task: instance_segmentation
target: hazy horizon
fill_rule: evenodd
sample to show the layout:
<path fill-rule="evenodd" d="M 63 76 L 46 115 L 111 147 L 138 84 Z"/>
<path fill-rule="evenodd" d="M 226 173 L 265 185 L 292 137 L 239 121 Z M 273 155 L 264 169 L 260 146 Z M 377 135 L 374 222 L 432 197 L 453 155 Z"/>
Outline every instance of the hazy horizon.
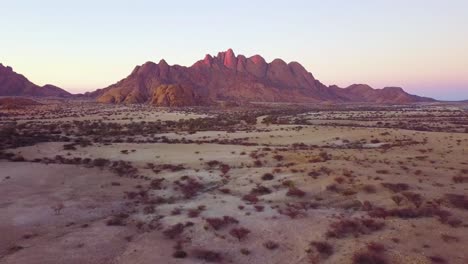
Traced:
<path fill-rule="evenodd" d="M 163 58 L 170 64 L 189 66 L 207 54 L 212 54 L 232 48 L 236 54 L 250 56 L 260 54 L 269 62 L 276 58 L 300 63 L 324 84 L 345 87 L 355 83 L 364 83 L 376 88 L 400 86 L 410 93 L 445 100 L 468 100 L 468 28 L 464 27 L 468 22 L 468 1 L 390 1 L 361 1 L 357 3 L 338 1 L 271 1 L 262 4 L 239 0 L 235 3 L 203 1 L 170 3 L 157 1 L 101 1 L 97 4 L 90 1 L 76 2 L 19 0 L 2 4 L 4 13 L 0 19 L 1 24 L 9 26 L 3 32 L 0 47 L 0 63 L 10 66 L 16 71 L 38 85 L 54 84 L 76 94 L 108 86 L 127 76 L 136 65 L 140 65 L 147 61 L 158 61 Z"/>

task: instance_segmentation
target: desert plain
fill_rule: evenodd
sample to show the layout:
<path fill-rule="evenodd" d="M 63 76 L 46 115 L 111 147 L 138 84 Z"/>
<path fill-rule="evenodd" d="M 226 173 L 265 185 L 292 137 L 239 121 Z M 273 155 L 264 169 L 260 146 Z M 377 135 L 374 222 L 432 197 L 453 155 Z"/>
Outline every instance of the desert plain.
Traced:
<path fill-rule="evenodd" d="M 351 263 L 468 263 L 468 103 L 442 103 L 444 102 L 397 105 L 352 104 L 288 104 L 252 103 L 246 106 L 164 108 L 147 105 L 123 105 L 101 104 L 87 100 L 39 99 L 5 106 L 0 111 L 0 263 L 68 263 L 140 263 Z"/>

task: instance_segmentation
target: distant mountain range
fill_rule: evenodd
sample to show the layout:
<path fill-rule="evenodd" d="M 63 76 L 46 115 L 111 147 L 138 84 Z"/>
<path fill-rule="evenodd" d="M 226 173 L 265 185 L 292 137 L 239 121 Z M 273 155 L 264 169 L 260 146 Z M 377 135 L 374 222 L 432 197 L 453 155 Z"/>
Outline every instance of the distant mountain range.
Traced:
<path fill-rule="evenodd" d="M 216 101 L 226 101 L 243 102 L 247 101 L 270 102 L 292 102 L 309 103 L 329 101 L 334 102 L 406 103 L 435 101 L 432 99 L 408 94 L 402 88 L 390 87 L 382 89 L 374 89 L 367 85 L 360 84 L 352 85 L 344 89 L 336 86 L 327 87 L 319 81 L 299 63 L 295 62 L 287 63 L 280 59 L 276 59 L 268 64 L 263 57 L 257 55 L 247 58 L 242 55 L 236 56 L 230 48 L 225 52 L 219 52 L 217 56 L 206 55 L 205 58 L 188 67 L 176 65 L 170 66 L 163 59 L 158 63 L 148 62 L 135 68 L 128 77 L 108 87 L 88 94 L 100 102 L 109 103 L 149 103 L 160 106 L 204 105 Z"/>
<path fill-rule="evenodd" d="M 204 59 L 199 61 L 188 67 L 176 65 L 168 65 L 163 59 L 159 63 L 149 62 L 135 68 L 130 75 L 118 82 L 105 88 L 86 93 L 85 96 L 93 98 L 102 103 L 147 103 L 159 106 L 189 106 L 214 104 L 218 101 L 243 102 L 295 102 L 300 103 L 339 102 L 401 103 L 428 102 L 436 100 L 409 94 L 399 87 L 388 87 L 381 89 L 376 89 L 364 84 L 355 84 L 343 89 L 337 86 L 326 86 L 319 81 L 298 62 L 287 63 L 278 58 L 268 64 L 263 57 L 256 55 L 248 58 L 242 55 L 236 56 L 231 49 L 224 52 L 219 52 L 216 56 L 206 55 Z M 68 92 L 56 87 L 37 87 L 21 75 L 15 73 L 9 68 L 4 66 L 0 72 L 0 95 L 69 96 Z"/>
<path fill-rule="evenodd" d="M 0 96 L 26 96 L 49 97 L 68 97 L 73 96 L 68 92 L 55 86 L 48 84 L 41 87 L 31 82 L 24 76 L 13 71 L 13 69 L 0 63 Z"/>

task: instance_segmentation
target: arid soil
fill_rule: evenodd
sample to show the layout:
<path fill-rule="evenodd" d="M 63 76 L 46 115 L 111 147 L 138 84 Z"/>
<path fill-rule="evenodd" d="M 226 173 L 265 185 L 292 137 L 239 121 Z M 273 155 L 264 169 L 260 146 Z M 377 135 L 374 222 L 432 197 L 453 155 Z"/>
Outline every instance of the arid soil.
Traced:
<path fill-rule="evenodd" d="M 39 100 L 40 104 L 0 110 L 0 263 L 270 263 L 461 263 L 468 262 L 468 104 L 441 103 L 394 106 L 354 105 L 307 105 L 265 104 L 231 108 L 158 108 L 140 105 L 127 106 L 105 105 L 86 101 Z"/>

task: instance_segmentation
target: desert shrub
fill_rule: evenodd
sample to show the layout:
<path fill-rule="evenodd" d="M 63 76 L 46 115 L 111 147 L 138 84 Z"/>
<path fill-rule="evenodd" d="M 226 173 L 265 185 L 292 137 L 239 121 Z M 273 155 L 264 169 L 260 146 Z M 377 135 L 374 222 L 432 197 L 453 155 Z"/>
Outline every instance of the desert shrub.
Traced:
<path fill-rule="evenodd" d="M 238 239 L 239 241 L 246 237 L 251 231 L 245 228 L 241 227 L 237 228 L 234 228 L 230 230 L 229 234 L 234 237 Z"/>
<path fill-rule="evenodd" d="M 279 246 L 279 244 L 273 241 L 269 240 L 270 241 L 267 241 L 264 243 L 263 244 L 264 247 L 270 250 L 274 250 L 278 248 Z"/>
<path fill-rule="evenodd" d="M 244 195 L 242 198 L 242 200 L 247 201 L 251 203 L 257 203 L 259 200 L 257 196 L 258 195 L 252 194 L 246 194 L 248 195 Z"/>
<path fill-rule="evenodd" d="M 240 251 L 241 254 L 246 255 L 250 255 L 251 253 L 251 251 L 250 250 L 245 248 L 241 248 Z"/>
<path fill-rule="evenodd" d="M 460 176 L 454 176 L 452 179 L 454 183 L 463 183 L 468 182 L 468 177 Z"/>
<path fill-rule="evenodd" d="M 339 192 L 340 190 L 336 184 L 331 184 L 326 186 L 326 190 L 333 192 Z"/>
<path fill-rule="evenodd" d="M 199 249 L 198 250 L 194 250 L 193 255 L 197 258 L 203 260 L 207 262 L 221 262 L 223 259 L 221 254 L 217 252 L 209 250 L 205 250 Z"/>
<path fill-rule="evenodd" d="M 220 166 L 218 165 L 223 164 L 219 161 L 215 160 L 213 160 L 206 162 L 206 164 L 207 166 L 212 168 L 213 167 Z"/>
<path fill-rule="evenodd" d="M 399 206 L 403 200 L 403 197 L 399 195 L 393 195 L 391 198 L 395 203 L 398 207 Z"/>
<path fill-rule="evenodd" d="M 356 194 L 356 191 L 352 189 L 349 188 L 344 190 L 340 193 L 345 196 L 350 196 Z"/>
<path fill-rule="evenodd" d="M 224 174 L 228 174 L 226 173 L 229 172 L 231 168 L 230 167 L 230 166 L 226 164 L 222 164 L 220 167 L 220 171 Z"/>
<path fill-rule="evenodd" d="M 315 248 L 316 251 L 322 255 L 328 257 L 334 254 L 333 246 L 330 243 L 321 241 L 313 241 L 315 242 L 311 242 L 310 245 Z"/>
<path fill-rule="evenodd" d="M 403 191 L 407 191 L 409 189 L 409 185 L 408 185 L 404 183 L 395 183 L 397 184 L 391 183 L 381 183 L 383 187 L 384 187 L 390 190 L 395 193 L 398 193 Z"/>
<path fill-rule="evenodd" d="M 187 257 L 187 253 L 185 251 L 181 250 L 177 250 L 173 253 L 173 257 L 176 258 L 185 258 Z"/>
<path fill-rule="evenodd" d="M 380 253 L 366 251 L 364 252 L 358 252 L 353 255 L 352 259 L 352 263 L 355 264 L 384 264 L 388 263 L 385 257 L 379 254 Z"/>
<path fill-rule="evenodd" d="M 188 178 L 183 178 L 185 179 L 185 183 L 178 181 L 176 183 L 180 188 L 185 197 L 186 198 L 190 198 L 196 196 L 200 190 L 201 190 L 204 188 L 203 184 L 191 178 L 187 177 Z"/>
<path fill-rule="evenodd" d="M 270 173 L 265 173 L 261 178 L 262 180 L 267 181 L 272 180 L 274 179 L 274 175 Z"/>
<path fill-rule="evenodd" d="M 437 207 L 431 206 L 427 206 L 419 208 L 399 208 L 395 209 L 387 210 L 383 208 L 377 208 L 368 213 L 372 217 L 384 218 L 391 217 L 395 217 L 403 219 L 409 219 L 427 217 L 438 217 L 442 223 L 446 223 L 451 213 L 445 210 L 443 210 Z"/>
<path fill-rule="evenodd" d="M 364 192 L 369 193 L 376 193 L 377 190 L 375 186 L 370 184 L 367 184 L 362 187 L 362 188 Z"/>
<path fill-rule="evenodd" d="M 122 213 L 114 216 L 110 219 L 106 221 L 106 224 L 109 226 L 125 226 L 125 219 L 129 217 L 129 215 L 124 213 Z"/>
<path fill-rule="evenodd" d="M 257 185 L 256 187 L 252 189 L 250 193 L 256 195 L 264 195 L 272 193 L 270 189 L 266 187 L 261 185 Z"/>
<path fill-rule="evenodd" d="M 185 167 L 181 164 L 173 165 L 175 164 L 160 164 L 162 165 L 157 165 L 153 170 L 155 171 L 168 170 L 172 172 L 176 172 L 178 171 L 185 170 Z"/>
<path fill-rule="evenodd" d="M 373 252 L 381 252 L 385 251 L 385 246 L 383 244 L 375 242 L 370 242 L 367 246 L 368 249 Z"/>
<path fill-rule="evenodd" d="M 284 158 L 284 156 L 280 155 L 274 155 L 273 158 L 277 161 L 282 161 Z"/>
<path fill-rule="evenodd" d="M 280 214 L 289 216 L 292 219 L 294 219 L 298 217 L 298 216 L 302 216 L 306 214 L 299 208 L 293 207 L 295 206 L 288 205 L 286 208 L 278 210 Z"/>
<path fill-rule="evenodd" d="M 213 228 L 213 229 L 218 230 L 226 226 L 232 224 L 236 224 L 240 222 L 234 218 L 230 216 L 224 216 L 221 218 L 208 218 L 204 220 Z"/>
<path fill-rule="evenodd" d="M 423 200 L 423 198 L 420 194 L 412 192 L 403 192 L 402 195 L 415 205 L 418 209 L 422 204 Z"/>
<path fill-rule="evenodd" d="M 192 209 L 188 210 L 188 217 L 191 218 L 195 218 L 199 216 L 201 212 L 199 209 Z"/>
<path fill-rule="evenodd" d="M 341 177 L 337 177 L 333 179 L 335 180 L 338 184 L 340 184 L 344 183 L 345 179 L 346 178 Z"/>
<path fill-rule="evenodd" d="M 296 187 L 290 187 L 287 193 L 285 194 L 288 196 L 302 197 L 305 196 L 306 193 L 305 192 L 301 190 Z"/>
<path fill-rule="evenodd" d="M 376 172 L 379 174 L 389 174 L 389 171 L 387 170 L 377 170 Z"/>
<path fill-rule="evenodd" d="M 72 143 L 68 144 L 64 144 L 63 147 L 64 150 L 76 150 L 76 144 Z"/>
<path fill-rule="evenodd" d="M 145 206 L 143 209 L 143 213 L 146 214 L 151 214 L 155 213 L 155 209 L 154 206 L 150 205 L 149 206 Z"/>
<path fill-rule="evenodd" d="M 218 190 L 225 194 L 227 194 L 231 193 L 231 190 L 227 188 L 223 188 Z"/>
<path fill-rule="evenodd" d="M 24 249 L 24 247 L 19 245 L 15 245 L 8 248 L 8 250 L 9 253 L 14 253 L 19 251 L 23 249 Z"/>
<path fill-rule="evenodd" d="M 257 159 L 257 160 L 254 161 L 254 166 L 257 167 L 261 167 L 263 165 L 262 161 Z"/>
<path fill-rule="evenodd" d="M 455 243 L 460 241 L 461 240 L 457 237 L 445 234 L 441 234 L 441 239 L 445 242 L 449 243 L 450 242 L 455 242 Z"/>
<path fill-rule="evenodd" d="M 183 233 L 184 229 L 185 229 L 185 225 L 181 223 L 179 223 L 170 227 L 163 231 L 163 234 L 167 237 L 171 239 L 173 239 Z"/>
<path fill-rule="evenodd" d="M 103 167 L 109 164 L 110 163 L 109 160 L 101 158 L 98 158 L 93 160 L 92 165 L 98 167 Z"/>
<path fill-rule="evenodd" d="M 150 186 L 152 188 L 150 189 L 159 190 L 161 189 L 161 185 L 164 180 L 163 178 L 159 178 L 158 179 L 154 179 L 150 182 Z"/>
<path fill-rule="evenodd" d="M 254 208 L 255 208 L 257 212 L 262 212 L 263 211 L 265 207 L 260 205 L 255 205 Z"/>
<path fill-rule="evenodd" d="M 434 263 L 442 264 L 444 263 L 448 263 L 445 259 L 439 256 L 430 256 L 428 257 L 431 262 Z"/>
<path fill-rule="evenodd" d="M 383 222 L 378 222 L 371 219 L 359 219 L 345 219 L 335 222 L 331 224 L 329 229 L 326 233 L 327 237 L 334 238 L 344 238 L 350 236 L 359 237 L 357 236 L 363 235 L 370 234 L 377 231 L 382 230 L 385 225 Z"/>
<path fill-rule="evenodd" d="M 468 197 L 464 195 L 456 194 L 446 194 L 445 197 L 448 202 L 453 206 L 459 209 L 463 209 L 468 210 Z"/>

